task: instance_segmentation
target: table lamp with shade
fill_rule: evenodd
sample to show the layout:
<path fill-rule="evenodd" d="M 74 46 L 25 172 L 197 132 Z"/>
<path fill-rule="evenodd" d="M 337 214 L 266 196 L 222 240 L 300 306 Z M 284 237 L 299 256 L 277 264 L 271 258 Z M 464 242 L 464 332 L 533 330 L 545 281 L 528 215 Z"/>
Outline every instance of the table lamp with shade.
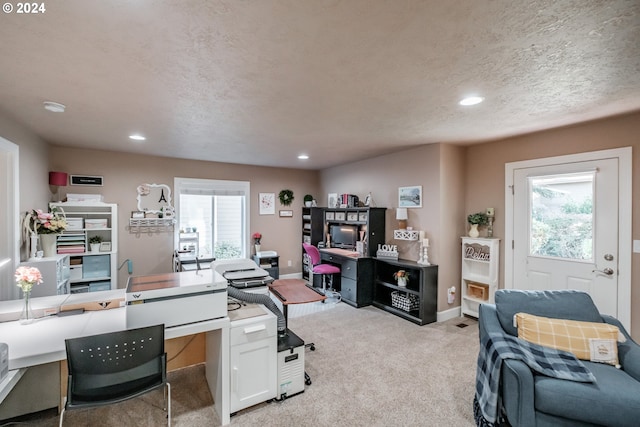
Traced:
<path fill-rule="evenodd" d="M 397 208 L 396 217 L 398 221 L 398 225 L 400 230 L 406 230 L 407 228 L 408 211 L 407 208 Z"/>
<path fill-rule="evenodd" d="M 50 171 L 49 174 L 49 185 L 55 187 L 57 201 L 62 201 L 60 200 L 59 189 L 61 187 L 66 187 L 68 180 L 68 174 L 64 172 Z"/>

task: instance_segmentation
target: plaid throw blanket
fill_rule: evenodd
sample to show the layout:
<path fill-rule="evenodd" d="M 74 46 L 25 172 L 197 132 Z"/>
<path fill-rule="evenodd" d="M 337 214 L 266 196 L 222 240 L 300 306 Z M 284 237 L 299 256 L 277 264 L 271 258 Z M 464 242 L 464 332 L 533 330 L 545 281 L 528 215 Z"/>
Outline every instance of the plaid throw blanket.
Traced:
<path fill-rule="evenodd" d="M 481 339 L 477 365 L 476 384 L 476 393 L 473 406 L 479 406 L 481 417 L 476 416 L 476 424 L 486 426 L 494 425 L 499 415 L 498 396 L 502 361 L 506 359 L 514 359 L 523 361 L 533 370 L 541 374 L 556 378 L 582 382 L 596 382 L 595 376 L 571 353 L 531 343 L 509 335 L 498 333 L 491 333 Z"/>

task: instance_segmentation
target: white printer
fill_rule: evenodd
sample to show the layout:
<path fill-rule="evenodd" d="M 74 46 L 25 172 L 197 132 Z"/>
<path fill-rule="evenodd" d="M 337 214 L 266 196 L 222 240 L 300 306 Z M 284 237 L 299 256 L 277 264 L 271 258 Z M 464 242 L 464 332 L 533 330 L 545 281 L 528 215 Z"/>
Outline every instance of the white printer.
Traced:
<path fill-rule="evenodd" d="M 134 276 L 129 278 L 126 293 L 126 325 L 128 329 L 159 324 L 163 324 L 168 327 L 199 322 L 227 316 L 227 281 L 223 279 L 213 270 L 200 270 L 144 276 Z"/>

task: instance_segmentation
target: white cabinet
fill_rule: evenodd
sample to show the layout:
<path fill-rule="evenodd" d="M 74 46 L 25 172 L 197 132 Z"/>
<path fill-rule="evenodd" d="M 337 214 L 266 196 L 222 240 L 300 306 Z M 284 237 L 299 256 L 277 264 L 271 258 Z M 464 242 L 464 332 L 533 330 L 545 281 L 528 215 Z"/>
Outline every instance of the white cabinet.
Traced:
<path fill-rule="evenodd" d="M 477 318 L 480 303 L 492 303 L 494 300 L 494 294 L 498 286 L 499 274 L 499 246 L 500 240 L 497 238 L 478 238 L 462 237 L 462 244 L 461 301 L 462 314 L 472 316 Z"/>
<path fill-rule="evenodd" d="M 277 328 L 275 315 L 269 312 L 264 315 L 231 322 L 230 340 L 230 412 L 233 413 L 253 405 L 275 398 L 277 391 Z"/>
<path fill-rule="evenodd" d="M 64 212 L 69 226 L 57 239 L 57 253 L 70 255 L 70 292 L 75 293 L 118 289 L 117 280 L 118 220 L 117 205 L 113 204 L 97 202 L 93 203 L 87 202 L 60 202 L 51 204 Z M 90 243 L 95 237 L 102 241 L 98 251 L 91 251 Z"/>
<path fill-rule="evenodd" d="M 21 266 L 36 267 L 42 275 L 43 283 L 33 286 L 31 293 L 31 297 L 38 297 L 69 294 L 69 282 L 70 274 L 69 255 L 57 255 L 52 257 L 38 258 L 34 258 L 20 264 Z"/>

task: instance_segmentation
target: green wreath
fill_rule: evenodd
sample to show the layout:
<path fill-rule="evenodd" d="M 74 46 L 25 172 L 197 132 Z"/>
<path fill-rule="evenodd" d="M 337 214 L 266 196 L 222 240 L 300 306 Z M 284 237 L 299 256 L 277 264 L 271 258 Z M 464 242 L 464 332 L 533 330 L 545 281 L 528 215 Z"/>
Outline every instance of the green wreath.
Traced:
<path fill-rule="evenodd" d="M 290 206 L 294 199 L 293 191 L 289 190 L 290 189 L 281 190 L 278 196 L 281 204 L 285 206 Z"/>

